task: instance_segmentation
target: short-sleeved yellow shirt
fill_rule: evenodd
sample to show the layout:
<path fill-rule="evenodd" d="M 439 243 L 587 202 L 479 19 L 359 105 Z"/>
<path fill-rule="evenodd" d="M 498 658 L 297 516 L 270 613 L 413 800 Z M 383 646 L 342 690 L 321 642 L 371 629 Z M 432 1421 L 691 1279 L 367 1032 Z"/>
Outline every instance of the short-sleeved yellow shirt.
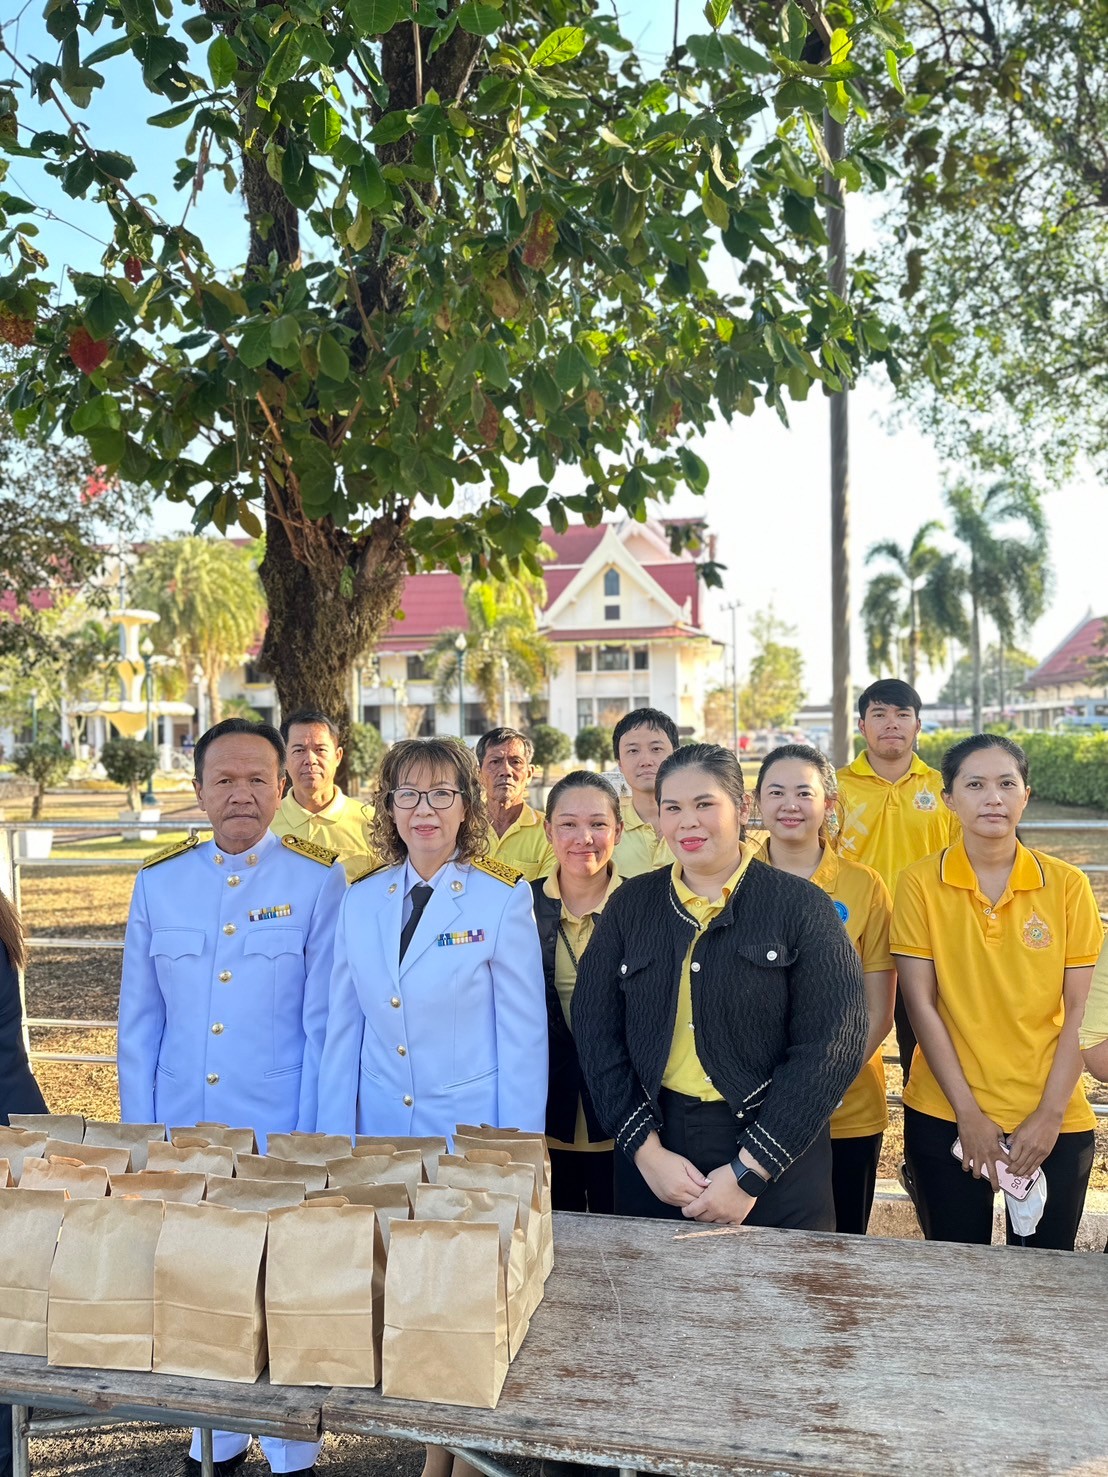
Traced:
<path fill-rule="evenodd" d="M 1102 947 L 1094 972 L 1089 995 L 1079 1036 L 1079 1044 L 1083 1050 L 1096 1046 L 1108 1039 L 1108 940 Z"/>
<path fill-rule="evenodd" d="M 693 892 L 683 881 L 681 863 L 675 860 L 672 866 L 672 877 L 675 890 L 681 903 L 696 920 L 699 926 L 691 941 L 682 965 L 673 1038 L 661 1084 L 671 1091 L 708 1102 L 724 1101 L 722 1095 L 716 1090 L 704 1068 L 695 1047 L 691 980 L 695 947 L 709 923 L 722 911 L 750 861 L 757 853 L 757 847 L 743 845 L 741 863 L 724 885 L 717 900 L 711 901 Z"/>
<path fill-rule="evenodd" d="M 280 838 L 287 834 L 337 853 L 350 881 L 360 876 L 378 860 L 369 842 L 369 823 L 375 814 L 372 806 L 347 796 L 336 785 L 333 800 L 320 812 L 308 811 L 296 801 L 291 788 L 278 807 L 270 829 Z"/>
<path fill-rule="evenodd" d="M 530 881 L 549 875 L 556 869 L 556 857 L 545 833 L 543 813 L 525 803 L 520 815 L 500 837 L 490 822 L 488 829 L 489 846 L 488 857 L 514 866 Z"/>
<path fill-rule="evenodd" d="M 1019 844 L 1005 893 L 994 903 L 982 893 L 962 841 L 905 869 L 896 888 L 890 940 L 893 955 L 933 960 L 937 979 L 937 1007 L 978 1107 L 1010 1134 L 1039 1106 L 1064 1020 L 1063 970 L 1095 963 L 1105 935 L 1088 879 L 1074 866 Z M 957 1117 L 917 1045 L 904 1098 L 905 1106 L 950 1121 Z M 1095 1119 L 1079 1081 L 1063 1116 L 1062 1132 L 1093 1128 Z"/>
<path fill-rule="evenodd" d="M 838 841 L 840 855 L 873 868 L 892 891 L 901 871 L 910 864 L 953 843 L 960 835 L 960 824 L 942 800 L 942 776 L 914 754 L 909 769 L 897 782 L 890 782 L 874 772 L 866 752 L 838 771 L 839 794 L 844 814 Z"/>
<path fill-rule="evenodd" d="M 641 875 L 664 866 L 672 866 L 675 859 L 666 842 L 658 836 L 652 825 L 639 816 L 630 797 L 624 797 L 621 802 L 621 813 L 624 829 L 620 840 L 614 850 L 613 861 L 621 876 L 625 878 Z"/>

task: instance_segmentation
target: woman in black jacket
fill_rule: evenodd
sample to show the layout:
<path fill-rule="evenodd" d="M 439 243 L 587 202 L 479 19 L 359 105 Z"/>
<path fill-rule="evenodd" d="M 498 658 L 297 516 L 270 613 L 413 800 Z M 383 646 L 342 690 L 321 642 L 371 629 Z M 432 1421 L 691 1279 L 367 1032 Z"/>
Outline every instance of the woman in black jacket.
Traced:
<path fill-rule="evenodd" d="M 531 882 L 542 954 L 548 1011 L 549 1079 L 546 1126 L 552 1166 L 552 1201 L 555 1209 L 613 1213 L 613 1144 L 599 1122 L 583 1080 L 570 1024 L 570 1008 L 580 960 L 606 903 L 620 882 L 611 857 L 623 831 L 617 795 L 609 783 L 597 774 L 578 769 L 554 784 L 547 801 L 545 827 L 558 863 L 551 875 Z"/>
<path fill-rule="evenodd" d="M 678 860 L 672 867 L 626 881 L 610 902 L 582 961 L 571 1015 L 582 1068 L 600 1121 L 616 1140 L 615 1205 L 617 1213 L 823 1230 L 834 1230 L 828 1119 L 862 1064 L 868 1021 L 860 965 L 829 898 L 812 884 L 756 861 L 741 835 L 749 804 L 736 756 L 717 745 L 698 744 L 679 749 L 661 765 L 656 782 L 661 834 Z"/>

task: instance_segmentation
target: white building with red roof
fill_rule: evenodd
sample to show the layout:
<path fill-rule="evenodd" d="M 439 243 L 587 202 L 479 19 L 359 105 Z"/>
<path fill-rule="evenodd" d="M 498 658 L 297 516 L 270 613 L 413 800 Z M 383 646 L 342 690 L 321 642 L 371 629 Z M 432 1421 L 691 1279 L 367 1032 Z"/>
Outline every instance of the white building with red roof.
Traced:
<path fill-rule="evenodd" d="M 1090 610 L 1074 628 L 1023 681 L 1025 700 L 1017 706 L 1028 726 L 1050 728 L 1060 720 L 1073 717 L 1086 708 L 1090 701 L 1100 700 L 1101 712 L 1093 716 L 1108 722 L 1108 676 L 1104 675 L 1104 664 L 1108 659 L 1108 617 L 1096 617 Z M 1101 664 L 1101 676 L 1093 681 L 1092 663 Z"/>

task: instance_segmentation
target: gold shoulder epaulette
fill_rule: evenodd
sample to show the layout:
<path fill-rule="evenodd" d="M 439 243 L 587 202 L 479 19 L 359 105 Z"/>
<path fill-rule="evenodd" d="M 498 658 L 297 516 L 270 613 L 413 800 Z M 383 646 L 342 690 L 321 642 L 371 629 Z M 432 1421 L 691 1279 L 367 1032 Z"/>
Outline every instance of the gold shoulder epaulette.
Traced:
<path fill-rule="evenodd" d="M 184 854 L 197 846 L 200 838 L 197 833 L 193 832 L 187 838 L 170 844 L 155 853 L 144 862 L 141 870 L 148 869 L 170 859 Z"/>
<path fill-rule="evenodd" d="M 482 871 L 508 885 L 514 887 L 525 875 L 522 871 L 508 864 L 498 860 L 485 857 L 473 858 L 472 865 Z"/>
<path fill-rule="evenodd" d="M 298 838 L 289 833 L 281 837 L 281 842 L 283 846 L 309 859 L 326 866 L 333 866 L 338 859 L 338 853 L 329 850 L 309 841 Z"/>
<path fill-rule="evenodd" d="M 367 867 L 367 868 L 349 880 L 351 886 L 364 880 L 388 868 L 392 863 L 379 863 Z"/>

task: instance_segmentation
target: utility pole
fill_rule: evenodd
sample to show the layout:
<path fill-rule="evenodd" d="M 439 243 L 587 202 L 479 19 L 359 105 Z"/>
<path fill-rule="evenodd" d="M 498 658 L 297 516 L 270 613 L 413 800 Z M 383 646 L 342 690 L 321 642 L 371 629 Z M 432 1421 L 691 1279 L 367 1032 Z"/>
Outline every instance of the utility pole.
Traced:
<path fill-rule="evenodd" d="M 734 753 L 739 754 L 739 695 L 737 645 L 737 612 L 743 602 L 736 600 L 722 607 L 731 613 L 732 645 L 732 715 L 733 745 Z"/>
<path fill-rule="evenodd" d="M 844 388 L 830 396 L 830 485 L 832 688 L 832 761 L 840 767 L 850 762 L 853 698 L 851 678 L 850 517 L 849 496 L 848 389 Z M 841 183 L 830 170 L 824 172 L 824 191 L 830 203 L 827 214 L 829 284 L 834 294 L 845 300 L 847 292 L 845 211 Z M 844 128 L 826 110 L 824 116 L 824 137 L 828 154 L 833 163 L 842 159 L 844 152 Z"/>

